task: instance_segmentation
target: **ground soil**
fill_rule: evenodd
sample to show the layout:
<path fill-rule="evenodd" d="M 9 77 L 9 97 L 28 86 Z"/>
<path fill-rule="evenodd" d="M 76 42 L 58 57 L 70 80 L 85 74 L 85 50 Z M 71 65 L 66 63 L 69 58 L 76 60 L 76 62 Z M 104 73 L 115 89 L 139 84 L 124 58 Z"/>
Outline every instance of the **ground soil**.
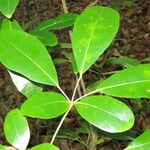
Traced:
<path fill-rule="evenodd" d="M 113 57 L 126 56 L 140 60 L 150 57 L 150 0 L 134 0 L 132 5 L 128 5 L 122 0 L 99 0 L 96 5 L 109 6 L 117 8 L 119 10 L 121 17 L 121 23 L 119 32 L 114 43 L 110 46 L 105 54 L 104 53 L 100 61 L 97 61 L 97 65 L 93 65 L 90 70 L 84 76 L 85 87 L 86 86 L 100 79 L 106 78 L 108 76 L 101 74 L 104 73 L 114 71 L 121 69 L 120 66 L 112 65 L 104 63 L 102 69 L 100 63 L 102 59 L 102 61 L 106 62 L 108 58 Z M 45 20 L 49 18 L 55 17 L 63 13 L 63 9 L 60 0 L 21 0 L 21 1 L 13 17 L 23 26 L 28 22 L 34 19 L 36 20 L 34 24 L 27 30 L 33 29 L 36 25 Z M 3 125 L 4 119 L 7 113 L 14 108 L 19 107 L 22 103 L 24 101 L 25 97 L 19 93 L 12 83 L 5 68 L 1 64 L 0 69 L 0 128 L 0 143 L 4 144 L 9 145 L 6 140 L 3 134 Z M 45 142 L 49 142 L 51 138 L 51 132 L 53 132 L 59 122 L 59 118 L 52 121 L 46 121 L 34 119 L 29 119 L 30 126 L 31 132 L 31 140 L 29 146 L 32 146 L 36 144 Z M 144 102 L 140 108 L 135 104 L 128 102 L 128 103 L 132 108 L 135 113 L 136 119 L 136 124 L 133 129 L 137 135 L 141 133 L 146 129 L 150 127 L 149 108 L 149 101 L 144 99 Z M 58 72 L 61 85 L 63 89 L 67 94 L 70 98 L 73 88 L 75 84 L 75 76 L 73 75 L 71 67 L 69 63 L 64 63 L 60 65 L 56 65 Z M 86 8 L 94 2 L 94 0 L 66 0 L 69 12 L 80 13 Z M 80 143 L 75 141 L 64 138 L 58 138 L 55 143 L 63 150 L 86 150 L 87 148 Z M 117 140 L 112 140 L 108 139 L 104 143 L 97 146 L 97 150 L 121 150 L 127 146 L 128 142 Z M 63 127 L 67 129 L 74 130 L 78 128 L 82 119 L 78 116 L 74 110 L 68 115 L 65 121 Z M 60 42 L 70 42 L 68 31 L 68 29 L 63 30 L 55 32 L 59 38 Z M 61 51 L 65 51 L 63 50 L 53 52 L 52 54 L 53 58 L 61 57 Z M 46 90 L 56 90 L 55 88 L 49 87 L 45 87 Z M 87 139 L 86 135 L 83 135 L 83 139 Z M 98 135 L 99 137 L 102 135 Z"/>

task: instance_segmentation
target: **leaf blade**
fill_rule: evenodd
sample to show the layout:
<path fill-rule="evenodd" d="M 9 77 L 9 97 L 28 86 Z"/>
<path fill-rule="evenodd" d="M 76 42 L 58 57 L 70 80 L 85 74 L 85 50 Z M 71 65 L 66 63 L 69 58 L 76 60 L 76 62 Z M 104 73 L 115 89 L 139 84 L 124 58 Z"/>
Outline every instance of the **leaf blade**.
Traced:
<path fill-rule="evenodd" d="M 61 115 L 66 112 L 69 108 L 70 104 L 68 100 L 63 96 L 57 93 L 51 92 L 42 92 L 44 93 L 37 94 L 31 97 L 26 101 L 23 104 L 21 108 L 21 112 L 26 116 L 32 117 L 35 118 L 48 119 L 57 117 Z M 38 102 L 37 100 L 38 98 Z"/>
<path fill-rule="evenodd" d="M 102 82 L 100 85 L 98 85 L 96 89 L 102 93 L 104 93 L 110 95 L 119 97 L 132 98 L 149 98 L 150 96 L 150 75 L 150 65 L 148 64 L 143 64 L 145 65 L 140 65 L 126 69 L 115 74 L 110 77 Z"/>
<path fill-rule="evenodd" d="M 9 69 L 22 74 L 28 78 L 36 82 L 47 84 L 55 86 L 58 86 L 58 80 L 56 71 L 51 58 L 48 52 L 44 46 L 38 39 L 31 35 L 21 31 L 13 30 L 4 30 L 0 31 L 0 47 L 1 45 L 0 51 L 1 55 L 0 56 L 0 61 Z M 44 61 L 41 60 L 45 59 L 44 60 Z"/>
<path fill-rule="evenodd" d="M 150 130 L 146 130 L 145 132 L 132 141 L 129 145 L 125 150 L 144 150 L 149 149 L 150 145 L 150 135 L 149 137 L 150 133 Z"/>
<path fill-rule="evenodd" d="M 59 148 L 51 144 L 47 143 L 42 143 L 44 144 L 40 144 L 35 146 L 30 149 L 32 150 L 59 150 Z"/>
<path fill-rule="evenodd" d="M 130 129 L 133 125 L 134 121 L 134 117 L 132 111 L 123 103 L 113 98 L 106 96 L 91 96 L 83 99 L 79 102 L 75 103 L 75 106 L 80 115 L 86 120 L 93 124 L 95 126 L 107 132 L 112 133 L 117 133 L 126 131 Z M 105 117 L 105 121 L 104 119 Z"/>
<path fill-rule="evenodd" d="M 10 144 L 11 144 L 18 149 L 26 149 L 27 146 L 30 138 L 30 132 L 27 121 L 26 120 L 18 109 L 13 109 L 15 110 L 10 111 L 7 115 L 5 119 L 4 126 L 4 131 L 6 138 Z"/>
<path fill-rule="evenodd" d="M 7 18 L 11 18 L 19 2 L 19 0 L 1 0 L 0 3 L 0 10 Z"/>
<path fill-rule="evenodd" d="M 73 47 L 73 51 L 75 58 L 78 70 L 79 70 L 80 74 L 82 74 L 91 67 L 91 66 L 110 44 L 114 38 L 118 30 L 119 26 L 119 14 L 114 10 L 110 8 L 97 6 L 95 6 L 86 10 L 76 19 L 73 31 L 73 37 L 72 41 Z M 109 19 L 112 18 L 111 20 Z"/>

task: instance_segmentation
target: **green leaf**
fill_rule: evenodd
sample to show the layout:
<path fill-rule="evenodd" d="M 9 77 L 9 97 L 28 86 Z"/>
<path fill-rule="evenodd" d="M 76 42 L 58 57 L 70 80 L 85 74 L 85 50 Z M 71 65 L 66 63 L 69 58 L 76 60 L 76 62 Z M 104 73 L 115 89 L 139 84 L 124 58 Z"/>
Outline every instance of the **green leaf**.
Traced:
<path fill-rule="evenodd" d="M 24 77 L 23 77 L 20 75 L 18 75 L 13 72 L 9 71 L 9 73 L 14 84 L 19 91 L 27 97 L 29 98 L 30 97 L 33 95 L 38 94 L 36 93 L 41 93 L 43 88 L 42 87 L 37 85 L 38 84 L 31 82 L 33 81 L 30 81 Z"/>
<path fill-rule="evenodd" d="M 47 50 L 44 46 L 38 39 L 31 35 L 21 31 L 13 30 L 3 30 L 1 31 L 0 32 L 0 60 L 7 68 L 23 75 L 33 81 L 45 84 L 53 85 L 54 86 L 58 86 L 58 83 L 57 74 L 51 58 Z"/>
<path fill-rule="evenodd" d="M 133 98 L 150 98 L 150 64 L 143 64 L 145 65 L 140 65 L 128 68 L 113 75 L 107 79 L 103 81 L 100 85 L 95 88 L 102 93 L 118 97 Z"/>
<path fill-rule="evenodd" d="M 44 144 L 37 145 L 31 148 L 31 150 L 59 150 L 59 148 L 51 144 L 47 143 L 42 143 Z"/>
<path fill-rule="evenodd" d="M 0 150 L 6 150 L 5 146 L 4 146 L 0 144 Z"/>
<path fill-rule="evenodd" d="M 57 117 L 61 115 L 66 112 L 69 108 L 70 104 L 68 100 L 62 95 L 57 93 L 51 92 L 42 92 L 44 93 L 37 94 L 31 97 L 23 103 L 22 107 L 21 108 L 22 113 L 26 116 L 32 117 L 35 118 L 48 119 Z"/>
<path fill-rule="evenodd" d="M 140 62 L 136 59 L 130 58 L 126 56 L 120 56 L 122 57 L 116 58 L 117 57 L 111 58 L 108 60 L 108 63 L 112 64 L 116 64 L 120 65 L 124 67 L 128 67 L 126 68 L 135 66 L 140 65 Z"/>
<path fill-rule="evenodd" d="M 7 18 L 11 18 L 19 2 L 19 0 L 0 0 L 0 10 Z"/>
<path fill-rule="evenodd" d="M 115 36 L 118 30 L 119 26 L 119 13 L 112 9 L 107 7 L 96 6 L 87 9 L 76 19 L 73 31 L 73 37 L 72 41 L 73 47 L 73 51 L 78 70 L 79 70 L 80 74 L 82 74 L 87 70 L 90 68 L 90 67 L 98 58 L 105 50 L 111 43 Z"/>
<path fill-rule="evenodd" d="M 20 25 L 16 20 L 12 20 L 12 21 L 8 19 L 4 19 L 2 22 L 1 29 L 2 30 L 14 29 L 18 30 L 23 31 L 22 27 Z"/>
<path fill-rule="evenodd" d="M 74 22 L 78 15 L 73 13 L 69 13 L 67 14 L 63 14 L 54 19 L 52 18 L 53 19 L 49 19 L 37 26 L 34 30 L 35 31 L 51 30 L 53 30 L 62 29 L 73 25 Z"/>
<path fill-rule="evenodd" d="M 148 130 L 146 131 L 138 137 L 132 141 L 129 145 L 125 150 L 149 150 L 150 146 L 150 130 Z"/>
<path fill-rule="evenodd" d="M 31 32 L 31 34 L 35 36 L 46 46 L 54 46 L 58 44 L 58 40 L 55 34 L 51 32 L 47 31 L 34 31 L 36 32 Z"/>
<path fill-rule="evenodd" d="M 19 149 L 26 149 L 27 146 L 30 138 L 30 133 L 29 129 L 28 124 L 25 118 L 18 109 L 15 109 L 11 111 L 7 114 L 4 124 L 4 131 L 7 141 L 16 148 Z"/>
<path fill-rule="evenodd" d="M 113 98 L 106 96 L 91 96 L 83 99 L 79 102 L 76 102 L 75 104 L 75 108 L 76 106 L 77 110 L 82 117 L 89 122 L 100 129 L 110 133 L 116 133 L 123 132 L 128 130 L 133 126 L 134 122 L 134 116 L 131 110 L 123 103 Z"/>

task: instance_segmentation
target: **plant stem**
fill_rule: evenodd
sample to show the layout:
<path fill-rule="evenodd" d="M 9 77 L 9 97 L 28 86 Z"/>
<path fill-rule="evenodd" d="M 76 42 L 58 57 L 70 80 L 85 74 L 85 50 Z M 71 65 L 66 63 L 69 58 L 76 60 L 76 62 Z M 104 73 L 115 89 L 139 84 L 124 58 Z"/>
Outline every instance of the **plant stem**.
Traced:
<path fill-rule="evenodd" d="M 79 85 L 80 81 L 82 77 L 82 75 L 81 73 L 78 79 L 75 87 L 73 93 L 71 100 L 73 103 L 76 93 L 77 89 Z"/>
<path fill-rule="evenodd" d="M 80 98 L 82 95 L 81 89 L 79 85 L 77 89 L 78 95 Z M 78 81 L 78 77 L 79 76 L 75 75 L 76 79 L 76 81 Z"/>
<path fill-rule="evenodd" d="M 65 0 L 61 0 L 63 8 L 65 13 L 68 13 L 67 5 Z"/>
<path fill-rule="evenodd" d="M 54 134 L 50 143 L 53 144 L 54 141 L 63 123 L 68 114 L 71 109 L 73 105 L 73 102 L 72 104 L 71 102 L 70 107 L 66 113 L 65 113 L 60 122 L 58 126 L 57 125 L 57 129 L 56 129 Z"/>
<path fill-rule="evenodd" d="M 57 87 L 62 94 L 66 97 L 69 102 L 70 100 L 69 98 L 64 91 L 62 90 L 60 86 L 57 86 Z"/>
<path fill-rule="evenodd" d="M 99 92 L 99 90 L 95 90 L 93 91 L 88 93 L 80 97 L 73 102 L 75 103 L 82 99 L 83 98 L 84 98 L 92 94 L 94 94 L 98 92 Z"/>

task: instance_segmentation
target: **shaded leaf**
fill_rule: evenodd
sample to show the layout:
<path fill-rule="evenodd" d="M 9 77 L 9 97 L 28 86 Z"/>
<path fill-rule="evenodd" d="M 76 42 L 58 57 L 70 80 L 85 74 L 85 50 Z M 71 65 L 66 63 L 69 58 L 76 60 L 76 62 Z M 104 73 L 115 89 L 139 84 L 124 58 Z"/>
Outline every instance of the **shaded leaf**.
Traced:
<path fill-rule="evenodd" d="M 10 72 L 9 73 L 14 84 L 19 91 L 27 97 L 29 98 L 30 97 L 33 95 L 38 94 L 36 93 L 41 93 L 43 89 L 42 87 L 37 85 L 38 84 L 31 82 L 33 81 L 30 81 L 24 77 L 18 75 L 13 72 L 8 71 Z"/>
<path fill-rule="evenodd" d="M 125 150 L 149 150 L 150 146 L 150 130 L 148 130 L 146 131 L 138 137 L 132 141 L 129 145 Z"/>
<path fill-rule="evenodd" d="M 26 149 L 27 146 L 30 138 L 30 133 L 29 129 L 28 124 L 25 118 L 18 109 L 13 109 L 15 110 L 10 111 L 7 115 L 5 119 L 4 126 L 4 131 L 7 141 L 16 148 L 19 149 Z"/>
<path fill-rule="evenodd" d="M 57 74 L 51 58 L 47 50 L 44 46 L 38 39 L 31 35 L 21 31 L 13 30 L 3 30 L 1 31 L 0 32 L 0 60 L 7 68 L 23 75 L 33 81 L 45 84 L 53 85 L 54 86 L 58 86 L 58 83 Z"/>
<path fill-rule="evenodd" d="M 117 57 L 111 58 L 108 60 L 108 63 L 113 64 L 117 64 L 123 66 L 121 67 L 126 67 L 126 68 L 135 66 L 140 65 L 140 62 L 136 59 L 130 58 L 126 56 L 122 56 L 118 58 L 115 58 Z"/>
<path fill-rule="evenodd" d="M 19 0 L 0 0 L 0 10 L 7 18 L 11 18 L 19 2 Z"/>
<path fill-rule="evenodd" d="M 30 149 L 32 150 L 58 150 L 60 149 L 52 144 L 46 143 L 42 143 L 44 144 L 40 144 L 35 146 Z"/>
<path fill-rule="evenodd" d="M 106 7 L 95 6 L 87 9 L 76 19 L 73 31 L 73 35 L 72 40 L 73 51 L 78 70 L 79 70 L 80 74 L 83 74 L 98 58 L 105 50 L 111 43 L 115 36 L 118 30 L 119 26 L 119 14 L 114 10 L 110 8 Z"/>
<path fill-rule="evenodd" d="M 37 26 L 34 30 L 35 31 L 51 30 L 53 30 L 62 29 L 70 26 L 73 25 L 74 22 L 78 15 L 73 13 L 66 13 L 68 14 L 63 14 L 54 19 L 52 18 L 53 19 L 49 19 L 42 23 Z"/>
<path fill-rule="evenodd" d="M 31 34 L 35 36 L 46 46 L 54 46 L 58 44 L 58 40 L 55 34 L 51 32 L 47 31 L 36 31 L 38 32 L 34 31 L 36 32 L 31 32 Z"/>
<path fill-rule="evenodd" d="M 150 96 L 150 64 L 143 64 L 145 65 L 140 65 L 128 68 L 113 75 L 107 79 L 103 81 L 100 85 L 95 88 L 102 93 L 104 93 L 110 95 L 119 97 L 132 98 L 149 98 Z"/>
<path fill-rule="evenodd" d="M 123 103 L 113 98 L 106 96 L 91 96 L 83 99 L 79 102 L 76 102 L 75 104 L 75 108 L 76 106 L 77 110 L 82 117 L 89 122 L 100 129 L 106 131 L 106 132 L 115 133 L 123 132 L 128 130 L 133 126 L 134 122 L 134 116 L 131 110 Z"/>
<path fill-rule="evenodd" d="M 68 100 L 62 95 L 57 93 L 51 92 L 42 92 L 44 93 L 37 94 L 31 97 L 23 103 L 22 107 L 21 108 L 22 113 L 26 116 L 32 117 L 35 118 L 48 119 L 57 117 L 61 115 L 66 112 L 69 108 L 70 104 Z"/>
<path fill-rule="evenodd" d="M 8 19 L 5 19 L 2 21 L 1 30 L 5 30 L 12 29 L 23 31 L 22 27 L 20 25 L 16 20 L 12 20 L 12 21 Z"/>

